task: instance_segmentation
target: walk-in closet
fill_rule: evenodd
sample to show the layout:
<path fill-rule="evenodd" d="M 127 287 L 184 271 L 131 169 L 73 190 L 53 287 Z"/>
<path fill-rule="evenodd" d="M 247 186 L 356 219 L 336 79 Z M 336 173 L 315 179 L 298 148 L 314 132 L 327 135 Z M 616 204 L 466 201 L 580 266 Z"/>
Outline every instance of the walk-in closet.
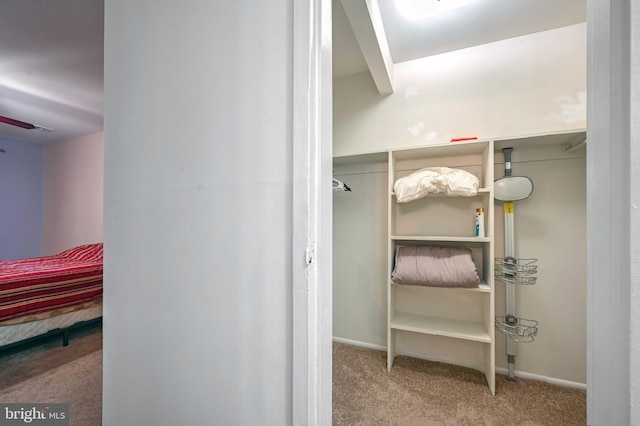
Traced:
<path fill-rule="evenodd" d="M 485 374 L 487 394 L 496 394 L 496 380 L 514 369 L 515 377 L 542 381 L 577 389 L 586 389 L 586 24 L 578 18 L 577 23 L 494 41 L 393 64 L 393 92 L 383 93 L 372 71 L 342 75 L 333 80 L 333 177 L 349 189 L 333 188 L 333 340 L 337 342 L 377 349 L 387 353 L 387 370 L 393 375 L 394 356 L 402 355 L 473 368 Z M 393 281 L 400 246 L 456 248 L 469 253 L 479 280 L 473 286 L 409 285 Z M 399 202 L 393 188 L 400 178 L 427 168 L 445 167 L 469 173 L 479 180 L 475 193 L 455 196 L 433 192 L 409 202 Z M 494 181 L 504 176 L 507 165 L 514 176 L 527 176 L 532 183 L 531 193 L 515 202 L 496 199 Z M 512 246 L 523 272 L 532 274 L 518 283 L 509 282 L 500 266 L 511 246 L 505 228 L 514 232 Z M 512 330 L 514 349 L 507 348 L 509 328 L 496 323 L 511 315 L 505 310 L 511 296 L 518 321 Z M 476 212 L 482 212 L 483 234 L 476 235 Z M 511 148 L 510 159 L 505 165 L 505 148 Z M 514 295 L 505 294 L 509 285 L 515 285 Z"/>

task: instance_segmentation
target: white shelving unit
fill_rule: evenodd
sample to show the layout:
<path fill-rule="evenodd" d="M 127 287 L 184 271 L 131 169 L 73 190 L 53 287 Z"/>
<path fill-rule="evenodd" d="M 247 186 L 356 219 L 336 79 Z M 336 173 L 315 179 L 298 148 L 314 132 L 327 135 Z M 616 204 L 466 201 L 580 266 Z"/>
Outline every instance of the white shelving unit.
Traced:
<path fill-rule="evenodd" d="M 484 372 L 491 393 L 495 394 L 494 278 L 493 273 L 494 253 L 493 224 L 494 220 L 493 183 L 494 146 L 492 141 L 474 141 L 453 143 L 408 149 L 388 151 L 389 188 L 388 207 L 388 268 L 389 274 L 388 291 L 387 368 L 391 371 L 395 357 L 398 352 L 398 333 L 411 333 L 422 335 L 425 339 L 434 336 L 460 340 L 481 346 L 482 359 L 477 367 Z M 470 248 L 482 284 L 477 288 L 439 288 L 399 285 L 390 280 L 397 245 L 430 245 L 464 247 Z M 480 188 L 477 195 L 472 197 L 449 197 L 441 195 L 434 195 L 407 203 L 397 204 L 392 188 L 397 179 L 421 168 L 443 166 L 467 170 L 480 179 Z M 485 238 L 473 237 L 475 212 L 479 206 L 485 209 Z M 429 358 L 428 353 L 423 356 Z"/>

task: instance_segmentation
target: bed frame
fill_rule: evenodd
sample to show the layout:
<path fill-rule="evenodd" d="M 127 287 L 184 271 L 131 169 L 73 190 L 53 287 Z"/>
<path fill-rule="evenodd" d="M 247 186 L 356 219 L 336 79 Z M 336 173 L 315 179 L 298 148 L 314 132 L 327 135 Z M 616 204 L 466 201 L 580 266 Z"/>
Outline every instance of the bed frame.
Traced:
<path fill-rule="evenodd" d="M 70 312 L 41 320 L 9 325 L 0 325 L 0 354 L 9 350 L 30 343 L 57 335 L 61 336 L 63 346 L 68 346 L 70 331 L 88 325 L 102 322 L 102 304 L 88 308 Z"/>

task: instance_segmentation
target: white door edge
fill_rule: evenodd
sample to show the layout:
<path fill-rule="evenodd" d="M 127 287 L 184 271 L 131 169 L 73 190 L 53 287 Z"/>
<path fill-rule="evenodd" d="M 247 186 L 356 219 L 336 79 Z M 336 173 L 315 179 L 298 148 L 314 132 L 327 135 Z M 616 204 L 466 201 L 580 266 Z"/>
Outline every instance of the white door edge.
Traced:
<path fill-rule="evenodd" d="M 330 177 L 332 168 L 331 75 L 331 2 L 327 0 L 312 0 L 307 2 L 293 2 L 294 27 L 293 32 L 293 202 L 293 375 L 292 391 L 293 421 L 294 425 L 330 425 L 332 412 L 331 393 L 332 388 L 331 349 L 331 315 L 332 269 L 331 218 L 332 214 Z"/>

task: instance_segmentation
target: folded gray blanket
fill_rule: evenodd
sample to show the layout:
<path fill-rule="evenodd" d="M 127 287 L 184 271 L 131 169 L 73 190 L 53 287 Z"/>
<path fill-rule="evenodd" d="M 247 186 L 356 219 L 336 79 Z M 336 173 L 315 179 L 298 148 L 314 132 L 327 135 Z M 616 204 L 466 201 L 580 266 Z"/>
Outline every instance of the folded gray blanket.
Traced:
<path fill-rule="evenodd" d="M 471 257 L 471 252 L 470 248 L 425 246 L 399 246 L 396 250 L 395 266 L 392 275 L 392 281 L 399 284 L 417 285 L 439 287 L 460 287 L 469 288 L 478 287 L 480 280 L 478 276 L 476 267 Z"/>

